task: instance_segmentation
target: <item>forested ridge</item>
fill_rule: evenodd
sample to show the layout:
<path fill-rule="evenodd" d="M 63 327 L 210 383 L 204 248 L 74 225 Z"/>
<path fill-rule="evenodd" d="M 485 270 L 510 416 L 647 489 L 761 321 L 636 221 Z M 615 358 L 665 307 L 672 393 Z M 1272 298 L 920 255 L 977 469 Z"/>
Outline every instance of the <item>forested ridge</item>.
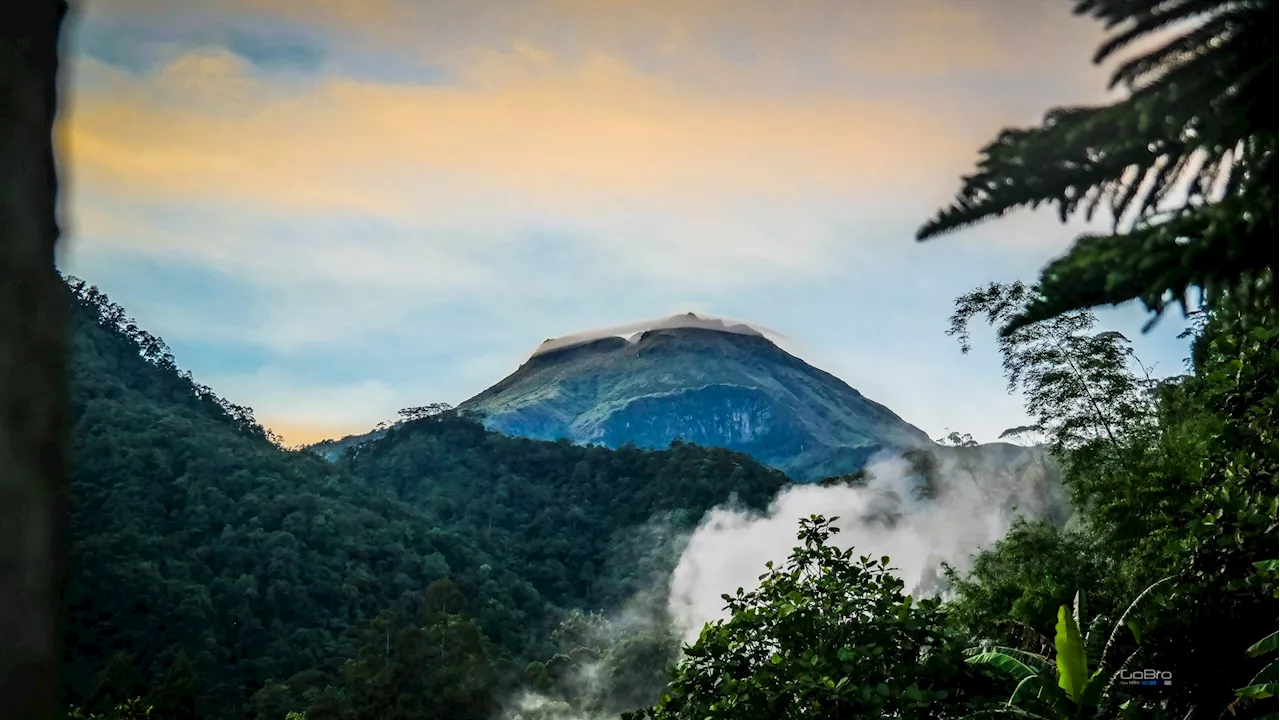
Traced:
<path fill-rule="evenodd" d="M 285 680 L 303 671 L 330 672 L 358 652 L 360 626 L 385 612 L 414 616 L 433 581 L 447 580 L 482 633 L 485 660 L 512 670 L 556 653 L 551 634 L 569 610 L 611 608 L 669 570 L 672 555 L 634 556 L 628 535 L 653 522 L 687 530 L 707 508 L 732 498 L 759 508 L 788 480 L 739 453 L 682 444 L 663 451 L 616 450 L 507 438 L 450 413 L 405 423 L 336 463 L 279 447 L 246 409 L 227 402 L 177 369 L 163 342 L 141 329 L 101 292 L 80 280 L 70 279 L 75 306 L 75 459 L 71 495 L 73 544 L 69 602 L 72 625 L 68 636 L 73 690 L 90 709 L 104 709 L 177 671 L 209 717 L 241 717 L 250 711 L 247 699 L 270 679 Z"/>

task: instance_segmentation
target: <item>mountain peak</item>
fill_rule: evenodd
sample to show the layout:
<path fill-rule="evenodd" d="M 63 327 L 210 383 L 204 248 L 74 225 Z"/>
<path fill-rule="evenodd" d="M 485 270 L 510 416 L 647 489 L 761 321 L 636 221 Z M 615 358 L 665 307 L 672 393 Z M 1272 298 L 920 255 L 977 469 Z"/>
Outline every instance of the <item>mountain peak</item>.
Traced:
<path fill-rule="evenodd" d="M 782 349 L 758 326 L 688 313 L 569 335 L 544 342 L 516 372 L 459 406 L 483 416 L 488 427 L 506 434 L 549 440 L 565 439 L 614 447 L 629 443 L 651 448 L 665 447 L 674 439 L 742 451 L 799 479 L 815 479 L 857 470 L 877 451 L 932 445 L 926 434 L 833 376 L 814 367 Z"/>
<path fill-rule="evenodd" d="M 734 334 L 749 335 L 764 338 L 768 335 L 781 336 L 775 333 L 744 322 L 706 316 L 700 316 L 692 312 L 667 317 L 644 320 L 575 333 L 545 340 L 532 354 L 530 358 L 560 350 L 592 343 L 609 338 L 624 338 L 632 341 L 639 340 L 645 333 L 656 330 L 701 329 Z"/>

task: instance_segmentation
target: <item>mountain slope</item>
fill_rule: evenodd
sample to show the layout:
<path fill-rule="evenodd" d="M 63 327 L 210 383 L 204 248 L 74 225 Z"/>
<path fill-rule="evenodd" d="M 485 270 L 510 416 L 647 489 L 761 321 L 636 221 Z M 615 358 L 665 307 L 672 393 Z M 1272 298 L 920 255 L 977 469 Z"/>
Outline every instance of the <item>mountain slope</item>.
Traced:
<path fill-rule="evenodd" d="M 128 652 L 144 675 L 160 676 L 183 649 L 189 655 L 207 712 L 214 717 L 249 717 L 248 697 L 268 679 L 331 666 L 353 652 L 347 631 L 381 609 L 395 607 L 439 578 L 452 577 L 474 606 L 484 608 L 487 634 L 517 653 L 545 654 L 543 634 L 556 624 L 562 612 L 523 579 L 471 539 L 439 526 L 430 511 L 412 506 L 308 453 L 288 452 L 273 444 L 248 410 L 229 404 L 177 371 L 161 340 L 140 330 L 95 289 L 73 281 L 75 336 L 73 395 L 76 416 L 70 489 L 71 533 L 68 646 L 72 693 L 86 698 L 95 687 L 94 674 L 115 652 Z M 490 564 L 489 577 L 481 582 L 474 569 Z"/>
<path fill-rule="evenodd" d="M 631 338 L 609 337 L 565 345 L 553 339 L 511 375 L 458 407 L 482 416 L 487 427 L 508 434 L 547 440 L 563 438 L 613 447 L 631 443 L 643 448 L 664 447 L 674 439 L 742 451 L 803 481 L 854 471 L 878 450 L 932 446 L 927 435 L 839 379 L 792 356 L 760 334 L 739 328 L 717 329 L 691 314 L 686 327 L 680 327 L 680 317 Z"/>
<path fill-rule="evenodd" d="M 339 468 L 385 489 L 413 507 L 429 508 L 439 523 L 464 536 L 521 573 L 540 594 L 562 607 L 614 608 L 650 583 L 664 581 L 677 558 L 662 547 L 636 548 L 639 528 L 651 522 L 676 532 L 692 530 L 706 511 L 735 497 L 741 505 L 762 511 L 789 480 L 781 472 L 763 467 L 748 456 L 728 450 L 676 443 L 663 450 L 611 449 L 507 437 L 451 412 L 390 427 L 383 437 L 355 447 L 336 463 Z M 652 550 L 654 554 L 641 558 L 635 554 Z"/>
<path fill-rule="evenodd" d="M 400 424 L 335 462 L 276 446 L 246 408 L 228 403 L 178 369 L 161 340 L 144 332 L 98 290 L 72 279 L 70 290 L 75 326 L 73 476 L 70 483 L 71 563 L 68 587 L 70 692 L 82 700 L 93 699 L 96 673 L 118 652 L 129 653 L 143 675 L 160 676 L 186 652 L 209 718 L 251 718 L 249 698 L 270 680 L 331 671 L 357 649 L 350 632 L 384 609 L 410 612 L 432 583 L 448 578 L 461 592 L 497 663 L 549 657 L 556 649 L 549 636 L 569 608 L 608 609 L 673 563 L 670 547 L 638 548 L 654 517 L 678 528 L 691 526 L 710 507 L 736 496 L 759 509 L 788 479 L 739 453 L 685 445 L 660 452 L 618 451 L 503 437 L 463 418 L 447 415 Z"/>

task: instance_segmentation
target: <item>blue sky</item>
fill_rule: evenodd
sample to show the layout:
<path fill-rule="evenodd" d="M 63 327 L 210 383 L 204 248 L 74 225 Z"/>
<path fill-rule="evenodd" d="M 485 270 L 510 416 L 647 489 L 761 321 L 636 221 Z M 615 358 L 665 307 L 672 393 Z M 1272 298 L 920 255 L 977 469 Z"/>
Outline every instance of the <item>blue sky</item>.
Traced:
<path fill-rule="evenodd" d="M 1088 63 L 1100 29 L 1049 0 L 798 1 L 785 7 L 746 0 L 536 0 L 471 4 L 398 0 L 213 0 L 204 3 L 102 0 L 83 9 L 69 36 L 70 103 L 58 130 L 65 177 L 63 269 L 95 283 L 171 346 L 181 365 L 295 443 L 364 430 L 411 404 L 459 402 L 508 374 L 545 338 L 688 310 L 757 322 L 788 335 L 787 347 L 936 436 L 951 428 L 988 440 L 1024 419 L 1019 398 L 1007 396 L 990 332 L 967 357 L 943 334 L 954 297 L 987 281 L 1030 280 L 1087 225 L 1062 225 L 1049 213 L 1023 213 L 923 245 L 912 240 L 916 227 L 949 200 L 980 149 L 1002 126 L 1032 124 L 1050 105 L 1104 100 L 1105 71 Z M 1166 372 L 1179 370 L 1185 349 L 1177 316 L 1141 337 L 1142 311 L 1131 308 L 1103 313 L 1105 324 L 1134 338 L 1140 355 Z"/>

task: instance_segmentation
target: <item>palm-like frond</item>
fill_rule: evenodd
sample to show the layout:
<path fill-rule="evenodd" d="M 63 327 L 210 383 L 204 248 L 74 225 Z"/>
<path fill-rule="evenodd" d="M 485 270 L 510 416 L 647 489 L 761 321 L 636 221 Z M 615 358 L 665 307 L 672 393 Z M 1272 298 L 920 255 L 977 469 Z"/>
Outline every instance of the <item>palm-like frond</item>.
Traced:
<path fill-rule="evenodd" d="M 1012 707 L 1030 701 L 1043 702 L 1061 715 L 1067 704 L 1067 694 L 1050 678 L 1038 674 L 1021 679 L 1005 705 Z"/>
<path fill-rule="evenodd" d="M 1012 676 L 1020 681 L 1038 675 L 1038 668 L 1033 667 L 1017 657 L 1002 651 L 989 650 L 973 654 L 966 662 L 977 665 L 990 665 Z"/>
<path fill-rule="evenodd" d="M 983 150 L 976 172 L 964 178 L 956 200 L 921 228 L 916 238 L 924 240 L 1003 215 L 1015 209 L 1054 205 L 1063 221 L 1080 212 L 1088 219 L 1101 207 L 1111 212 L 1113 235 L 1084 235 L 1067 255 L 1046 268 L 1037 289 L 1040 294 L 1006 331 L 1072 310 L 1140 299 L 1158 318 L 1169 303 L 1183 302 L 1189 288 L 1200 288 L 1210 300 L 1222 291 L 1259 286 L 1260 295 L 1271 296 L 1276 255 L 1276 142 L 1280 124 L 1271 92 L 1277 81 L 1277 0 L 1076 0 L 1076 13 L 1094 16 L 1118 31 L 1097 49 L 1094 62 L 1101 62 L 1141 39 L 1188 25 L 1156 48 L 1126 60 L 1112 73 L 1111 84 L 1129 87 L 1129 97 L 1106 106 L 1061 108 L 1050 111 L 1039 128 L 1004 131 Z"/>
<path fill-rule="evenodd" d="M 998 717 L 1010 717 L 1025 718 L 1029 720 L 1048 720 L 1045 716 L 1025 710 L 1021 708 L 1009 706 L 998 708 L 979 711 L 967 716 L 972 720 L 978 720 L 979 718 Z"/>
<path fill-rule="evenodd" d="M 1258 699 L 1276 696 L 1278 683 L 1275 678 L 1278 668 L 1277 661 L 1272 661 L 1251 680 L 1248 686 L 1236 691 L 1236 694 L 1242 697 L 1248 697 Z"/>
<path fill-rule="evenodd" d="M 1100 656 L 1098 645 L 1101 639 L 1101 633 L 1104 632 L 1103 627 L 1107 623 L 1107 619 L 1104 615 L 1099 615 L 1090 620 L 1088 630 L 1085 635 L 1085 645 L 1086 655 L 1091 658 L 1096 658 Z"/>
<path fill-rule="evenodd" d="M 1236 690 L 1237 699 L 1228 706 L 1227 711 L 1232 715 L 1259 700 L 1274 697 L 1280 692 L 1280 660 L 1274 660 L 1257 673 L 1245 687 Z M 1247 655 L 1254 657 L 1277 650 L 1278 632 L 1273 632 L 1247 649 Z"/>
<path fill-rule="evenodd" d="M 1260 685 L 1280 683 L 1280 660 L 1276 660 L 1262 669 L 1258 670 L 1258 674 L 1253 676 L 1253 680 L 1249 680 L 1249 685 Z"/>
<path fill-rule="evenodd" d="M 1055 672 L 1054 661 L 1048 656 L 1005 646 L 992 646 L 969 648 L 962 652 L 971 659 L 967 661 L 976 664 L 989 664 L 1016 675 L 1022 672 L 1021 668 L 1014 669 L 1013 665 L 1005 665 L 1003 661 L 996 658 L 1000 656 L 1004 656 L 1016 661 L 1022 666 L 1029 668 L 1032 672 L 1045 673 Z"/>
<path fill-rule="evenodd" d="M 1006 620 L 997 625 L 1011 632 L 1027 646 L 1034 647 L 1040 652 L 985 643 L 965 651 L 970 657 L 967 662 L 995 667 L 1017 679 L 1018 684 L 1009 701 L 1010 705 L 1032 698 L 1049 704 L 1060 715 L 1067 710 L 1068 703 L 1078 711 L 1096 709 L 1109 697 L 1121 672 L 1129 667 L 1140 652 L 1134 649 L 1116 669 L 1108 662 L 1122 627 L 1129 627 L 1130 618 L 1140 603 L 1164 583 L 1173 580 L 1176 576 L 1168 576 L 1151 584 L 1135 597 L 1114 623 L 1098 658 L 1097 667 L 1089 673 L 1090 658 L 1099 632 L 1109 620 L 1101 614 L 1089 620 L 1085 612 L 1082 592 L 1077 592 L 1071 606 L 1060 606 L 1055 638 L 1052 642 L 1021 622 Z M 1272 634 L 1249 649 L 1256 654 L 1276 649 L 1276 637 Z M 1275 662 L 1258 676 L 1267 679 L 1267 670 L 1274 670 Z M 1081 624 L 1088 624 L 1088 632 L 1082 636 Z"/>
<path fill-rule="evenodd" d="M 1190 309 L 1186 288 L 1199 287 L 1208 298 L 1226 291 L 1237 292 L 1247 302 L 1255 280 L 1270 277 L 1269 263 L 1275 262 L 1274 228 L 1255 222 L 1241 211 L 1242 203 L 1228 201 L 1186 213 L 1182 217 L 1125 234 L 1082 236 L 1067 254 L 1049 264 L 1042 273 L 1037 292 L 1025 310 L 1001 330 L 1005 334 L 1082 306 L 1118 305 L 1136 298 L 1158 314 L 1176 303 L 1186 314 Z M 1265 285 L 1254 292 L 1260 299 L 1270 291 Z M 1276 204 L 1270 203 L 1273 219 Z"/>
<path fill-rule="evenodd" d="M 1107 681 L 1100 694 L 1100 697 L 1105 697 L 1109 695 L 1115 684 L 1121 675 L 1123 671 L 1127 670 L 1139 653 L 1136 650 L 1128 655 L 1113 671 L 1109 671 L 1100 666 L 1098 670 L 1098 674 L 1107 673 Z"/>
<path fill-rule="evenodd" d="M 1009 633 L 1020 642 L 1025 650 L 1043 657 L 1049 657 L 1055 651 L 1052 640 L 1028 625 L 1016 620 L 1007 619 L 996 622 L 996 627 Z"/>
<path fill-rule="evenodd" d="M 1264 653 L 1277 651 L 1278 647 L 1278 636 L 1280 636 L 1280 632 L 1273 632 L 1247 649 L 1247 654 L 1251 657 L 1255 657 Z"/>
<path fill-rule="evenodd" d="M 1099 659 L 1099 668 L 1106 668 L 1111 649 L 1118 638 L 1121 628 L 1126 626 L 1126 622 L 1139 603 L 1153 592 L 1155 588 L 1164 583 L 1173 580 L 1175 576 L 1168 576 L 1156 581 L 1143 590 L 1128 606 L 1116 622 Z"/>

